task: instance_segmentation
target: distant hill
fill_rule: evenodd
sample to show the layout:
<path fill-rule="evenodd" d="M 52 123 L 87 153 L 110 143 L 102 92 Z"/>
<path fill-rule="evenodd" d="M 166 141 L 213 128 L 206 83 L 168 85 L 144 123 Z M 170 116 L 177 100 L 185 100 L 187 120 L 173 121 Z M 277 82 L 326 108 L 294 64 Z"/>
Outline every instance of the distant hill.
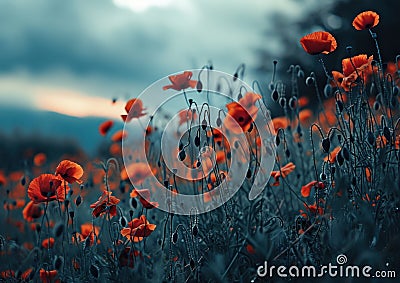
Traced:
<path fill-rule="evenodd" d="M 63 115 L 58 113 L 42 111 L 29 110 L 18 108 L 7 108 L 0 105 L 0 134 L 8 137 L 17 136 L 24 136 L 47 137 L 57 139 L 64 139 L 70 142 L 76 142 L 86 153 L 90 155 L 94 154 L 102 142 L 109 139 L 109 136 L 104 137 L 99 134 L 97 127 L 106 119 L 94 117 L 79 118 Z M 123 124 L 118 122 L 114 126 L 111 133 L 123 127 Z"/>

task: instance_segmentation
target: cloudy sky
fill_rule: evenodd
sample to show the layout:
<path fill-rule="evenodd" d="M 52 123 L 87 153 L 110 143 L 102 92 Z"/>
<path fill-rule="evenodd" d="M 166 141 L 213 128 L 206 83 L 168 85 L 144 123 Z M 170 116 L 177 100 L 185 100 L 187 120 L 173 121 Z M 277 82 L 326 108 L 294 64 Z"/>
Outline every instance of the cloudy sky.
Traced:
<path fill-rule="evenodd" d="M 232 73 L 240 63 L 245 62 L 248 67 L 247 77 L 251 81 L 252 68 L 255 67 L 257 58 L 255 50 L 262 48 L 277 48 L 273 41 L 263 36 L 264 31 L 273 29 L 273 23 L 269 22 L 269 16 L 278 12 L 288 14 L 294 19 L 300 17 L 303 9 L 315 0 L 296 1 L 254 0 L 249 1 L 239 0 L 96 0 L 37 0 L 33 1 L 19 0 L 2 0 L 0 6 L 0 105 L 53 111 L 72 116 L 95 116 L 116 117 L 120 112 L 119 108 L 109 108 L 111 97 L 118 97 L 121 103 L 128 98 L 137 96 L 151 83 L 169 74 L 192 68 L 199 68 L 212 59 L 215 68 L 221 71 Z"/>

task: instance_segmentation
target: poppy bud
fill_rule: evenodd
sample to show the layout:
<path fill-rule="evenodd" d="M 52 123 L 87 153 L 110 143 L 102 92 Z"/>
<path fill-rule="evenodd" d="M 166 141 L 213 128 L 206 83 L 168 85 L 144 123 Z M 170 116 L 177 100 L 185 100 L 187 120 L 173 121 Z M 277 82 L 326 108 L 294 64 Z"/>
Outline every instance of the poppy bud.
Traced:
<path fill-rule="evenodd" d="M 77 207 L 82 203 L 82 199 L 80 195 L 79 194 L 75 201 L 75 203 Z"/>
<path fill-rule="evenodd" d="M 297 97 L 294 96 L 289 99 L 289 104 L 288 102 L 289 107 L 293 110 L 297 107 Z"/>
<path fill-rule="evenodd" d="M 279 94 L 277 90 L 275 89 L 274 89 L 271 94 L 271 96 L 272 100 L 276 102 L 276 100 L 277 102 L 279 98 Z"/>
<path fill-rule="evenodd" d="M 72 219 L 73 219 L 75 215 L 74 211 L 70 211 L 69 214 Z"/>
<path fill-rule="evenodd" d="M 127 219 L 123 216 L 121 216 L 119 220 L 119 223 L 122 227 L 126 227 L 127 223 Z"/>
<path fill-rule="evenodd" d="M 306 81 L 306 85 L 308 86 L 312 86 L 313 85 L 315 80 L 314 79 L 313 77 L 307 77 Z"/>
<path fill-rule="evenodd" d="M 281 97 L 279 100 L 279 103 L 282 108 L 284 108 L 286 105 L 286 98 L 285 97 Z"/>
<path fill-rule="evenodd" d="M 178 233 L 176 232 L 175 231 L 172 235 L 172 243 L 175 244 L 177 243 L 178 239 Z"/>
<path fill-rule="evenodd" d="M 54 267 L 56 270 L 60 270 L 62 268 L 64 261 L 64 260 L 62 256 L 59 256 L 55 258 L 54 263 Z"/>
<path fill-rule="evenodd" d="M 246 178 L 250 179 L 252 177 L 252 173 L 251 169 L 248 169 L 247 173 L 246 174 Z"/>
<path fill-rule="evenodd" d="M 330 148 L 330 142 L 329 138 L 324 138 L 322 141 L 322 147 L 325 152 L 328 153 Z"/>
<path fill-rule="evenodd" d="M 233 76 L 233 81 L 236 81 L 238 78 L 238 74 L 236 71 Z"/>
<path fill-rule="evenodd" d="M 241 93 L 239 93 L 237 99 L 239 100 L 243 97 Z"/>
<path fill-rule="evenodd" d="M 320 179 L 323 181 L 325 181 L 327 179 L 327 175 L 325 173 L 321 173 L 320 175 Z"/>
<path fill-rule="evenodd" d="M 179 160 L 182 161 L 186 158 L 186 154 L 184 150 L 182 150 L 180 151 L 178 157 L 179 155 Z"/>
<path fill-rule="evenodd" d="M 297 74 L 298 79 L 299 78 L 303 78 L 304 77 L 304 73 L 303 70 L 300 69 Z"/>
<path fill-rule="evenodd" d="M 330 84 L 326 84 L 324 88 L 324 94 L 326 98 L 330 97 L 332 93 L 332 86 Z"/>
<path fill-rule="evenodd" d="M 133 210 L 129 210 L 129 214 L 132 219 L 134 212 Z"/>
<path fill-rule="evenodd" d="M 272 81 L 269 85 L 269 88 L 272 92 L 275 88 L 274 84 Z"/>
<path fill-rule="evenodd" d="M 197 83 L 196 88 L 198 93 L 199 92 L 200 93 L 202 91 L 203 87 L 203 85 L 201 81 L 199 80 Z"/>
<path fill-rule="evenodd" d="M 217 126 L 220 127 L 222 125 L 222 121 L 220 117 L 218 117 L 216 121 Z"/>
<path fill-rule="evenodd" d="M 200 145 L 200 137 L 196 135 L 196 136 L 194 140 L 195 146 L 199 147 Z"/>
<path fill-rule="evenodd" d="M 290 153 L 289 149 L 286 149 L 285 154 L 287 158 L 289 158 L 291 154 Z"/>
<path fill-rule="evenodd" d="M 343 154 L 343 150 L 342 150 L 337 154 L 336 159 L 340 167 L 341 166 L 342 166 L 344 162 Z"/>
<path fill-rule="evenodd" d="M 372 132 L 368 132 L 367 137 L 367 141 L 371 146 L 375 145 L 375 143 L 376 139 L 373 133 Z"/>
<path fill-rule="evenodd" d="M 26 179 L 24 175 L 21 179 L 21 185 L 24 186 L 25 186 L 26 182 Z"/>
<path fill-rule="evenodd" d="M 391 138 L 391 134 L 389 129 L 386 125 L 383 129 L 383 134 L 385 138 L 386 138 L 389 143 L 390 143 Z"/>
<path fill-rule="evenodd" d="M 190 105 L 193 103 L 193 99 L 190 98 L 188 101 Z"/>
<path fill-rule="evenodd" d="M 206 130 L 207 126 L 207 122 L 206 119 L 203 119 L 202 124 L 202 126 L 201 126 L 203 130 Z"/>
<path fill-rule="evenodd" d="M 343 158 L 348 161 L 350 160 L 350 154 L 348 149 L 346 148 L 348 147 L 343 147 L 341 151 L 342 151 Z"/>
<path fill-rule="evenodd" d="M 194 225 L 192 229 L 192 234 L 195 238 L 197 236 L 199 231 L 198 230 L 198 226 L 196 225 Z"/>
<path fill-rule="evenodd" d="M 351 47 L 350 45 L 346 47 L 346 50 L 350 55 L 352 50 L 352 45 Z"/>
<path fill-rule="evenodd" d="M 400 91 L 399 92 L 399 87 L 398 86 L 394 86 L 392 92 L 393 96 L 397 96 L 398 95 Z"/>
<path fill-rule="evenodd" d="M 138 208 L 137 207 L 137 202 L 135 198 L 131 198 L 130 201 L 130 206 L 134 209 Z"/>
<path fill-rule="evenodd" d="M 278 134 L 276 137 L 276 140 L 275 141 L 277 146 L 281 145 L 280 144 L 280 138 Z"/>
<path fill-rule="evenodd" d="M 57 237 L 61 236 L 64 231 L 64 224 L 60 223 L 58 224 L 54 227 L 54 235 Z"/>

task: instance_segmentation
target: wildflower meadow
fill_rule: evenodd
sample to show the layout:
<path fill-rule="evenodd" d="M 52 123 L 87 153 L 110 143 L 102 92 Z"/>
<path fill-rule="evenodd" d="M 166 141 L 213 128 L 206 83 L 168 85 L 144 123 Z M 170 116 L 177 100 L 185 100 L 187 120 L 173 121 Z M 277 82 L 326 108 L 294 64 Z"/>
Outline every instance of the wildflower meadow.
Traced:
<path fill-rule="evenodd" d="M 362 282 L 395 282 L 400 275 L 399 238 L 400 210 L 400 130 L 399 125 L 400 55 L 387 63 L 382 60 L 379 34 L 375 30 L 381 19 L 375 11 L 364 11 L 353 17 L 352 28 L 370 40 L 376 47 L 374 54 L 360 54 L 336 41 L 335 34 L 323 30 L 304 35 L 296 43 L 303 48 L 301 56 L 317 61 L 323 76 L 307 72 L 299 65 L 284 66 L 289 76 L 289 81 L 278 74 L 279 60 L 270 62 L 274 70 L 265 82 L 245 81 L 245 63 L 229 74 L 216 70 L 211 62 L 194 70 L 183 70 L 160 80 L 123 102 L 119 115 L 98 125 L 98 135 L 104 137 L 105 142 L 95 158 L 73 147 L 66 151 L 55 154 L 23 148 L 26 159 L 22 161 L 0 160 L 0 198 L 3 206 L 0 212 L 0 282 L 293 282 L 355 280 Z M 346 50 L 347 56 L 341 60 L 342 69 L 334 69 L 324 61 L 338 49 Z M 18 164 L 12 167 L 7 162 Z"/>

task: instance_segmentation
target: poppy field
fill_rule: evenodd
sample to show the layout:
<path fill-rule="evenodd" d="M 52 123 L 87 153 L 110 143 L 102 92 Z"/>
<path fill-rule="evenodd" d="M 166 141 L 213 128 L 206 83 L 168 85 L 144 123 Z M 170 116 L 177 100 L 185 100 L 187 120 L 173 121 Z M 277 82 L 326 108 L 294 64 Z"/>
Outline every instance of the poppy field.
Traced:
<path fill-rule="evenodd" d="M 337 42 L 334 35 L 326 31 L 316 31 L 298 39 L 305 55 L 318 62 L 324 77 L 306 73 L 299 64 L 288 66 L 289 81 L 281 80 L 276 70 L 278 61 L 271 62 L 274 70 L 265 88 L 256 80 L 249 87 L 244 81 L 244 63 L 231 76 L 217 72 L 210 63 L 197 70 L 179 72 L 154 84 L 143 94 L 127 99 L 119 117 L 98 124 L 98 135 L 107 140 L 94 159 L 81 150 L 45 152 L 25 148 L 25 160 L 14 166 L 8 164 L 16 161 L 1 160 L 0 167 L 0 282 L 279 282 L 288 280 L 303 281 L 334 281 L 352 277 L 370 277 L 365 274 L 324 274 L 320 268 L 334 263 L 373 267 L 368 275 L 386 274 L 388 278 L 374 278 L 377 282 L 394 279 L 399 272 L 400 178 L 400 55 L 389 62 L 383 62 L 379 44 L 379 35 L 374 30 L 381 18 L 375 11 L 366 11 L 354 16 L 352 27 L 370 39 L 376 47 L 375 54 L 355 54 L 350 46 L 346 47 Z M 346 49 L 348 56 L 341 61 L 342 69 L 336 71 L 324 62 L 337 48 Z M 266 271 L 266 263 L 292 270 L 286 276 Z M 151 92 L 153 88 L 159 97 L 168 97 L 160 107 Z M 302 266 L 312 266 L 314 272 L 302 273 Z M 280 114 L 270 113 L 265 105 L 272 105 Z M 162 112 L 171 105 L 172 113 Z"/>

